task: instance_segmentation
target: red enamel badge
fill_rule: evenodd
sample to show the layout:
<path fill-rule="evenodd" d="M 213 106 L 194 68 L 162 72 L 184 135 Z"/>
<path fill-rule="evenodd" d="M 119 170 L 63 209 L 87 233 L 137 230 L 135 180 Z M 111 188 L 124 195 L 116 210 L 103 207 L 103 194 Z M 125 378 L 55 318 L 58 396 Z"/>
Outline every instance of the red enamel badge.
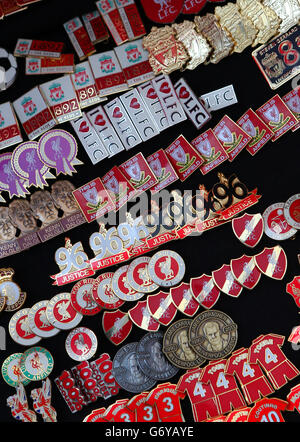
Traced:
<path fill-rule="evenodd" d="M 286 285 L 286 292 L 292 296 L 297 306 L 300 307 L 300 276 L 296 276 L 291 282 Z"/>
<path fill-rule="evenodd" d="M 231 270 L 236 280 L 244 287 L 251 290 L 256 286 L 259 281 L 261 276 L 261 272 L 257 267 L 254 258 L 249 256 L 244 255 L 238 259 L 234 259 L 230 261 Z"/>
<path fill-rule="evenodd" d="M 205 274 L 197 278 L 191 278 L 190 283 L 191 291 L 196 300 L 205 308 L 209 309 L 213 307 L 218 300 L 220 295 L 220 291 L 216 285 L 215 285 L 212 277 Z"/>
<path fill-rule="evenodd" d="M 147 305 L 147 301 L 139 301 L 134 308 L 130 309 L 128 312 L 130 318 L 134 324 L 143 329 L 149 331 L 156 331 L 158 330 L 160 326 L 159 322 L 154 319 L 151 315 Z"/>
<path fill-rule="evenodd" d="M 173 302 L 177 309 L 187 316 L 191 317 L 195 315 L 201 305 L 194 298 L 190 289 L 190 285 L 186 283 L 182 283 L 180 286 L 171 288 L 170 293 L 172 297 Z"/>
<path fill-rule="evenodd" d="M 243 244 L 249 247 L 253 248 L 258 244 L 262 237 L 264 230 L 264 226 L 263 219 L 261 214 L 249 214 L 245 213 L 242 217 L 234 218 L 232 221 L 232 228 L 235 235 Z"/>
<path fill-rule="evenodd" d="M 224 264 L 221 268 L 217 270 L 212 272 L 213 281 L 218 288 L 224 293 L 230 296 L 235 297 L 239 296 L 243 288 L 235 279 L 231 269 L 230 265 Z"/>
<path fill-rule="evenodd" d="M 256 264 L 260 271 L 271 278 L 281 280 L 284 276 L 286 271 L 287 265 L 287 259 L 284 250 L 280 246 L 276 246 L 272 248 L 266 248 L 259 254 L 255 256 L 255 260 Z"/>
<path fill-rule="evenodd" d="M 154 295 L 148 295 L 147 300 L 147 305 L 151 315 L 160 323 L 166 326 L 170 324 L 174 318 L 177 312 L 176 306 L 173 304 L 171 294 L 161 291 Z"/>
<path fill-rule="evenodd" d="M 177 17 L 182 10 L 184 2 L 184 0 L 141 0 L 142 5 L 145 13 L 150 20 L 157 23 L 172 23 Z"/>
<path fill-rule="evenodd" d="M 132 329 L 132 323 L 127 313 L 120 311 L 122 310 L 117 310 L 112 312 L 104 312 L 102 319 L 102 325 L 104 332 L 106 336 L 113 344 L 118 345 L 122 343 L 129 335 Z"/>

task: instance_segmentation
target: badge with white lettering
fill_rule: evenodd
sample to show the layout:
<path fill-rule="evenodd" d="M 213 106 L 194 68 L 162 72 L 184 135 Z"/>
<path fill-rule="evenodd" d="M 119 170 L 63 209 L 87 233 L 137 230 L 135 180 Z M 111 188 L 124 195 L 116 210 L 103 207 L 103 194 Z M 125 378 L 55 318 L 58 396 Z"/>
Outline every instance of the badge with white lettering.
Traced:
<path fill-rule="evenodd" d="M 296 87 L 298 88 L 294 89 L 284 96 L 282 98 L 285 103 L 293 114 L 297 118 L 298 122 L 292 129 L 293 132 L 299 129 L 300 127 L 300 87 Z"/>
<path fill-rule="evenodd" d="M 93 165 L 97 164 L 99 162 L 108 157 L 108 153 L 100 138 L 98 136 L 95 130 L 87 118 L 84 111 L 79 119 L 71 121 L 72 126 L 81 142 L 81 143 L 90 159 Z"/>
<path fill-rule="evenodd" d="M 42 58 L 26 57 L 25 74 L 28 75 L 33 75 L 56 74 L 65 74 L 74 72 L 74 54 L 63 54 L 58 58 L 48 58 L 44 57 Z"/>
<path fill-rule="evenodd" d="M 99 106 L 91 111 L 87 112 L 87 116 L 96 131 L 102 142 L 109 154 L 109 157 L 111 157 L 125 149 L 111 123 L 103 109 L 102 106 Z"/>
<path fill-rule="evenodd" d="M 264 230 L 264 224 L 262 216 L 260 213 L 251 215 L 246 213 L 240 217 L 232 219 L 232 228 L 235 235 L 243 244 L 247 246 L 252 248 L 256 246 L 260 241 L 262 237 Z"/>
<path fill-rule="evenodd" d="M 158 128 L 150 113 L 144 103 L 141 97 L 135 88 L 118 97 L 121 101 L 126 109 L 139 134 L 143 141 L 147 141 L 160 133 Z"/>
<path fill-rule="evenodd" d="M 197 129 L 201 128 L 211 119 L 211 115 L 197 98 L 194 93 L 182 77 L 179 81 L 174 84 L 174 88 L 181 104 L 186 113 Z"/>
<path fill-rule="evenodd" d="M 287 258 L 285 252 L 280 246 L 276 246 L 272 248 L 266 248 L 259 254 L 254 257 L 256 264 L 260 271 L 271 278 L 279 280 L 283 279 L 286 272 L 287 266 Z"/>
<path fill-rule="evenodd" d="M 144 102 L 152 116 L 158 127 L 159 131 L 162 131 L 168 128 L 169 126 L 168 120 L 159 98 L 154 88 L 152 80 L 137 87 L 137 89 Z"/>
<path fill-rule="evenodd" d="M 236 410 L 235 410 L 228 414 L 225 421 L 228 422 L 247 422 L 248 417 L 251 409 L 250 407 L 246 407 Z"/>
<path fill-rule="evenodd" d="M 187 316 L 192 317 L 199 309 L 200 305 L 193 296 L 189 284 L 185 283 L 181 283 L 178 287 L 173 287 L 169 290 L 174 304 L 178 310 Z"/>
<path fill-rule="evenodd" d="M 95 81 L 89 62 L 86 61 L 76 65 L 74 72 L 71 76 L 72 81 L 76 92 L 79 103 L 81 108 L 84 108 L 100 102 L 105 101 L 105 98 L 101 98 L 97 87 Z"/>
<path fill-rule="evenodd" d="M 10 102 L 7 102 L 0 105 L 0 150 L 5 148 L 22 142 L 23 138 L 22 137 L 17 118 L 16 117 L 12 106 Z"/>
<path fill-rule="evenodd" d="M 149 166 L 142 153 L 138 153 L 125 162 L 119 166 L 122 172 L 129 181 L 130 183 L 139 194 L 154 186 L 158 181 L 155 175 Z"/>
<path fill-rule="evenodd" d="M 285 422 L 281 412 L 286 410 L 288 402 L 275 398 L 263 398 L 256 402 L 250 411 L 248 415 L 247 422 Z"/>
<path fill-rule="evenodd" d="M 249 135 L 242 129 L 231 119 L 226 115 L 225 115 L 213 130 L 218 139 L 221 143 L 229 156 L 229 162 L 233 161 L 238 154 L 245 148 L 252 139 L 253 138 Z"/>
<path fill-rule="evenodd" d="M 118 135 L 127 151 L 133 147 L 134 147 L 142 142 L 141 138 L 134 126 L 124 106 L 119 98 L 115 98 L 115 99 L 104 106 L 105 111 L 114 127 Z"/>
<path fill-rule="evenodd" d="M 270 206 L 265 210 L 263 214 L 264 224 L 264 231 L 267 236 L 273 239 L 278 240 L 285 240 L 290 238 L 294 236 L 298 231 L 290 225 L 288 223 L 285 217 L 284 213 L 284 209 L 285 203 L 275 203 Z"/>
<path fill-rule="evenodd" d="M 81 322 L 83 315 L 77 312 L 73 307 L 71 303 L 71 295 L 68 293 L 61 293 L 57 295 L 50 299 L 46 307 L 46 315 L 48 320 L 52 325 L 58 329 L 62 330 L 66 330 L 71 329 L 77 326 Z"/>
<path fill-rule="evenodd" d="M 170 23 L 174 22 L 177 17 L 180 13 L 182 11 L 183 7 L 184 0 L 170 0 L 158 2 L 154 0 L 141 0 L 142 6 L 146 15 L 148 19 L 156 23 Z"/>
<path fill-rule="evenodd" d="M 23 376 L 32 381 L 38 381 L 47 378 L 51 374 L 54 365 L 54 361 L 52 356 L 49 351 L 42 347 L 32 347 L 24 352 L 21 358 L 20 362 L 20 366 Z"/>
<path fill-rule="evenodd" d="M 85 361 L 93 357 L 97 350 L 98 342 L 95 333 L 91 330 L 85 327 L 78 327 L 71 331 L 68 335 L 65 342 L 65 347 L 69 357 L 77 361 Z"/>
<path fill-rule="evenodd" d="M 193 146 L 199 153 L 205 162 L 200 166 L 200 170 L 203 175 L 205 175 L 213 169 L 218 166 L 229 158 L 229 156 L 226 151 L 223 147 L 214 133 L 212 129 L 209 129 L 197 137 L 191 142 Z"/>
<path fill-rule="evenodd" d="M 58 334 L 60 330 L 52 325 L 49 321 L 46 315 L 46 309 L 49 302 L 48 300 L 43 300 L 45 301 L 40 301 L 33 305 L 30 310 L 28 314 L 28 322 L 29 326 L 33 333 L 43 338 L 46 338 L 54 336 Z"/>
<path fill-rule="evenodd" d="M 59 58 L 62 54 L 63 46 L 64 48 L 64 43 L 60 42 L 42 41 L 38 40 L 18 39 L 14 52 L 14 55 L 24 57 L 24 56 L 41 57 Z"/>
<path fill-rule="evenodd" d="M 144 296 L 144 292 L 138 292 L 132 288 L 128 282 L 127 277 L 128 265 L 124 265 L 114 272 L 111 282 L 111 287 L 114 293 L 122 300 L 131 302 L 140 299 Z"/>
<path fill-rule="evenodd" d="M 112 278 L 114 274 L 109 272 L 99 275 L 94 281 L 92 292 L 92 296 L 95 302 L 103 308 L 108 310 L 112 310 L 116 309 L 120 307 L 125 303 L 117 296 L 116 296 L 111 287 Z"/>
<path fill-rule="evenodd" d="M 207 0 L 184 0 L 184 3 L 183 8 L 181 12 L 183 14 L 197 14 L 203 9 L 207 2 Z"/>
<path fill-rule="evenodd" d="M 101 306 L 96 303 L 93 297 L 92 293 L 95 279 L 91 278 L 87 278 L 77 282 L 73 287 L 71 291 L 71 303 L 74 309 L 79 313 L 83 315 L 92 316 L 98 314 L 102 310 Z"/>
<path fill-rule="evenodd" d="M 197 278 L 190 278 L 190 289 L 193 296 L 202 307 L 209 309 L 213 307 L 218 300 L 220 296 L 220 291 L 214 283 L 212 276 L 204 274 Z"/>
<path fill-rule="evenodd" d="M 184 181 L 203 164 L 203 159 L 193 147 L 185 138 L 183 135 L 180 135 L 170 146 L 165 149 L 165 153 L 166 153 L 171 163 L 179 177 L 182 182 Z"/>
<path fill-rule="evenodd" d="M 64 23 L 64 28 L 80 60 L 82 60 L 97 51 L 96 50 L 92 43 L 88 34 L 81 21 L 79 17 L 74 17 L 74 18 Z"/>
<path fill-rule="evenodd" d="M 153 79 L 152 83 L 159 99 L 168 121 L 169 126 L 172 126 L 188 119 L 178 99 L 172 83 L 171 82 L 170 78 L 166 75 L 161 74 Z"/>
<path fill-rule="evenodd" d="M 156 332 L 159 328 L 160 327 L 160 323 L 153 318 L 150 313 L 147 305 L 147 301 L 146 300 L 144 301 L 138 301 L 136 305 L 132 309 L 128 310 L 128 312 L 129 316 L 133 323 L 143 330 Z"/>
<path fill-rule="evenodd" d="M 24 377 L 21 371 L 20 366 L 20 360 L 22 356 L 22 353 L 14 353 L 5 359 L 2 365 L 1 372 L 3 378 L 5 382 L 9 385 L 13 387 L 17 387 L 21 382 L 25 386 L 29 384 L 30 380 Z"/>
<path fill-rule="evenodd" d="M 104 311 L 102 319 L 102 327 L 104 332 L 106 336 L 109 340 L 111 342 L 115 345 L 120 345 L 128 337 L 131 332 L 132 328 L 132 322 L 129 317 L 128 313 L 125 313 L 120 310 L 115 311 L 111 312 Z"/>
<path fill-rule="evenodd" d="M 213 280 L 215 284 L 219 289 L 219 290 L 228 295 L 237 298 L 241 293 L 243 288 L 241 284 L 235 279 L 233 274 L 231 271 L 230 265 L 224 264 L 221 268 L 212 272 Z"/>
<path fill-rule="evenodd" d="M 127 41 L 128 41 L 128 36 L 123 22 L 120 13 L 115 4 L 113 0 L 99 0 L 95 3 L 102 17 L 114 40 L 117 45 L 119 45 Z"/>
<path fill-rule="evenodd" d="M 171 287 L 176 285 L 181 282 L 184 276 L 185 270 L 185 265 L 184 261 L 181 256 L 177 253 L 173 251 L 169 250 L 164 250 L 156 253 L 152 256 L 149 262 L 148 267 L 148 272 L 150 277 L 158 286 L 167 287 Z"/>
<path fill-rule="evenodd" d="M 81 112 L 77 96 L 70 75 L 66 75 L 58 78 L 53 81 L 46 82 L 39 86 L 41 91 L 47 102 L 54 116 L 59 124 L 75 119 L 81 116 Z"/>
<path fill-rule="evenodd" d="M 204 94 L 199 97 L 204 103 L 206 108 L 209 112 L 213 112 L 224 108 L 232 105 L 238 103 L 238 102 L 233 85 L 229 85 L 220 89 Z"/>
<path fill-rule="evenodd" d="M 116 212 L 136 193 L 133 186 L 129 182 L 121 171 L 117 166 L 114 166 L 108 173 L 101 178 L 102 181 L 105 187 L 110 194 L 111 198 L 115 204 L 115 210 Z"/>
<path fill-rule="evenodd" d="M 33 333 L 29 326 L 28 319 L 28 315 L 31 308 L 25 308 L 16 312 L 11 318 L 8 325 L 8 330 L 11 337 L 16 343 L 26 346 L 31 346 L 39 342 L 42 338 Z"/>
<path fill-rule="evenodd" d="M 0 311 L 5 310 L 3 311 L 9 312 L 18 310 L 24 303 L 26 299 L 26 293 L 21 291 L 20 287 L 12 280 L 14 274 L 14 270 L 11 268 L 2 268 L 0 271 L 0 295 L 1 299 L 6 301 L 1 305 L 2 309 Z"/>
<path fill-rule="evenodd" d="M 114 0 L 117 7 L 121 17 L 128 36 L 129 40 L 134 40 L 141 37 L 141 36 L 145 35 L 146 31 L 139 13 L 134 0 Z"/>
<path fill-rule="evenodd" d="M 158 183 L 153 186 L 150 190 L 153 195 L 173 183 L 179 179 L 172 165 L 163 149 L 159 149 L 159 150 L 146 158 L 147 162 L 154 173 L 158 181 Z"/>
<path fill-rule="evenodd" d="M 150 64 L 148 60 L 148 52 L 143 47 L 141 39 L 132 42 L 126 43 L 123 45 L 115 48 L 114 50 L 117 56 L 126 79 L 128 86 L 131 87 L 150 80 L 154 78 L 154 74 Z"/>
<path fill-rule="evenodd" d="M 138 292 L 145 293 L 150 293 L 155 291 L 159 286 L 155 283 L 154 283 L 149 274 L 148 269 L 148 265 L 150 261 L 150 257 L 144 257 L 140 257 L 133 260 L 129 266 L 127 272 L 127 280 L 129 284 L 132 288 Z"/>
<path fill-rule="evenodd" d="M 237 259 L 232 259 L 230 263 L 231 271 L 235 279 L 244 287 L 251 290 L 256 286 L 259 281 L 261 277 L 261 273 L 256 264 L 254 258 L 249 256 L 244 255 Z"/>
<path fill-rule="evenodd" d="M 284 216 L 290 226 L 298 230 L 300 230 L 300 194 L 295 194 L 288 199 L 284 205 Z"/>
<path fill-rule="evenodd" d="M 256 112 L 259 116 L 268 126 L 274 133 L 274 137 L 272 138 L 272 142 L 276 141 L 279 138 L 287 132 L 292 128 L 298 123 L 297 119 L 284 102 L 279 95 L 275 95 L 274 97 L 267 101 L 264 105 L 259 108 Z"/>
<path fill-rule="evenodd" d="M 83 22 L 84 24 L 90 39 L 93 45 L 108 39 L 109 37 L 108 29 L 106 27 L 98 11 L 94 9 L 94 11 L 82 15 Z"/>
<path fill-rule="evenodd" d="M 51 113 L 45 101 L 40 92 L 38 86 L 26 93 L 13 102 L 13 105 L 17 115 L 29 139 L 32 140 L 38 137 L 56 125 L 56 122 Z"/>
<path fill-rule="evenodd" d="M 157 320 L 161 324 L 167 326 L 171 323 L 176 315 L 177 311 L 176 307 L 173 303 L 172 298 L 170 294 L 165 292 L 160 291 L 154 295 L 147 295 L 147 305 L 150 313 L 153 318 Z"/>

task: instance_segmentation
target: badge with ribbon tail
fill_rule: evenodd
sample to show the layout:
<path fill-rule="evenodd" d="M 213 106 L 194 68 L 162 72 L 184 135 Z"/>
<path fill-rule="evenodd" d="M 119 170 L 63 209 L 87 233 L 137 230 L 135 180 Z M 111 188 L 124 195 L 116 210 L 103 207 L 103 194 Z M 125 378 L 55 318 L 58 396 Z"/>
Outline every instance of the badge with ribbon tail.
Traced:
<path fill-rule="evenodd" d="M 28 181 L 27 187 L 33 186 L 43 188 L 48 185 L 45 179 L 55 179 L 55 176 L 50 172 L 48 167 L 39 159 L 38 152 L 38 143 L 33 141 L 29 141 L 21 144 L 13 151 L 11 160 L 11 164 L 14 172 L 21 178 Z"/>
<path fill-rule="evenodd" d="M 12 157 L 12 153 L 5 153 L 0 155 L 0 191 L 7 191 L 9 194 L 9 198 L 12 198 L 14 196 L 23 197 L 30 192 L 27 189 L 27 181 L 19 177 L 14 171 L 12 167 L 11 161 Z"/>
<path fill-rule="evenodd" d="M 84 164 L 76 158 L 78 147 L 75 138 L 65 130 L 58 129 L 56 130 L 50 130 L 39 139 L 38 154 L 41 161 L 47 166 L 56 169 L 56 175 L 63 174 L 72 175 L 75 171 L 74 166 Z"/>

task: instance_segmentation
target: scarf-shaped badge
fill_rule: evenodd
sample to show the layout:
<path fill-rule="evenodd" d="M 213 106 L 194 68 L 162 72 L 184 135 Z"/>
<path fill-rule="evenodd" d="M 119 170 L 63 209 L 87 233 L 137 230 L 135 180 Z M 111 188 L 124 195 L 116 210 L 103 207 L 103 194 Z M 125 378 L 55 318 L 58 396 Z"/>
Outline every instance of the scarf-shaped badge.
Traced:
<path fill-rule="evenodd" d="M 11 162 L 12 157 L 12 153 L 8 153 L 0 154 L 0 191 L 7 191 L 9 194 L 9 198 L 12 198 L 14 196 L 23 197 L 30 192 L 27 189 L 27 182 L 16 174 L 13 169 Z"/>
<path fill-rule="evenodd" d="M 78 148 L 76 140 L 71 134 L 66 131 L 61 129 L 49 131 L 39 139 L 38 154 L 41 161 L 47 166 L 56 169 L 56 175 L 63 174 L 72 175 L 75 171 L 74 166 L 84 164 L 76 158 Z"/>
<path fill-rule="evenodd" d="M 54 179 L 55 177 L 49 170 L 49 168 L 40 159 L 38 155 L 38 143 L 34 141 L 29 141 L 21 144 L 16 148 L 12 154 L 11 162 L 13 170 L 20 178 L 22 178 L 28 182 L 27 187 L 33 186 L 43 188 L 48 185 L 45 179 Z"/>

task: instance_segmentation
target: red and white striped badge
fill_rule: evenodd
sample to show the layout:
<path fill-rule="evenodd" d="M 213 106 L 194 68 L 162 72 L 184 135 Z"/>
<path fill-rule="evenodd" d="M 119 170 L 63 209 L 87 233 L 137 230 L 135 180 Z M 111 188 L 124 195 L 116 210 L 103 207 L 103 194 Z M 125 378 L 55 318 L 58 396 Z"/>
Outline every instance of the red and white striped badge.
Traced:
<path fill-rule="evenodd" d="M 199 302 L 193 297 L 190 287 L 190 285 L 186 283 L 183 283 L 178 286 L 170 289 L 170 293 L 174 304 L 178 310 L 187 316 L 191 317 L 195 315 L 198 310 L 200 306 Z"/>
<path fill-rule="evenodd" d="M 220 291 L 218 287 L 214 283 L 212 276 L 204 274 L 197 278 L 192 278 L 190 281 L 190 286 L 192 294 L 197 301 L 199 302 L 202 307 L 209 309 L 213 307 L 218 300 L 220 295 Z"/>
<path fill-rule="evenodd" d="M 128 314 L 118 309 L 118 310 L 111 312 L 104 311 L 102 319 L 102 325 L 104 332 L 106 336 L 113 344 L 118 345 L 122 343 L 129 335 L 132 329 L 132 322 Z"/>
<path fill-rule="evenodd" d="M 256 286 L 260 279 L 261 275 L 260 271 L 256 265 L 254 258 L 249 256 L 244 255 L 237 259 L 231 260 L 230 264 L 231 270 L 233 274 L 235 279 L 244 287 L 251 290 Z"/>
<path fill-rule="evenodd" d="M 151 315 L 147 305 L 147 301 L 139 301 L 134 308 L 130 309 L 128 312 L 129 316 L 133 323 L 144 330 L 149 331 L 153 331 L 153 332 L 158 330 L 160 326 L 159 322 L 154 319 Z"/>
<path fill-rule="evenodd" d="M 261 272 L 270 277 L 274 279 L 280 280 L 284 277 L 287 267 L 287 258 L 285 252 L 280 246 L 276 246 L 272 248 L 266 248 L 259 254 L 255 256 L 255 261 L 257 266 Z"/>
<path fill-rule="evenodd" d="M 212 277 L 215 284 L 222 292 L 230 296 L 235 297 L 239 296 L 243 288 L 241 284 L 236 280 L 231 270 L 230 265 L 224 264 L 221 268 L 217 270 L 212 272 Z"/>
<path fill-rule="evenodd" d="M 232 228 L 235 235 L 243 244 L 249 247 L 253 248 L 258 244 L 262 237 L 264 230 L 264 224 L 262 216 L 260 213 L 250 215 L 246 213 L 240 217 L 232 219 Z"/>
<path fill-rule="evenodd" d="M 161 291 L 154 295 L 148 295 L 147 300 L 147 305 L 151 315 L 155 319 L 161 324 L 166 326 L 170 324 L 173 320 L 177 312 L 176 306 L 172 303 L 172 296 L 168 293 Z"/>

